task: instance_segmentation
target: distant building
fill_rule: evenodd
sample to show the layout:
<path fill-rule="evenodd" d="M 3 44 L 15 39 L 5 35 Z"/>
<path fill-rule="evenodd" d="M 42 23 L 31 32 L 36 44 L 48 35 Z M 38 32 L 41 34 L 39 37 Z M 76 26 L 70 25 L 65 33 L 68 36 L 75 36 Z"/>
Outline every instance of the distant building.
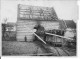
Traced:
<path fill-rule="evenodd" d="M 61 24 L 61 28 L 66 30 L 67 29 L 69 28 L 73 30 L 76 30 L 76 23 L 72 20 L 59 20 Z"/>
<path fill-rule="evenodd" d="M 16 23 L 8 22 L 6 25 L 6 31 L 16 31 Z"/>
<path fill-rule="evenodd" d="M 2 36 L 3 40 L 16 40 L 16 23 L 9 22 L 5 24 L 3 22 L 2 27 L 2 33 L 3 35 Z"/>
<path fill-rule="evenodd" d="M 72 20 L 64 20 L 64 22 L 66 26 L 66 31 L 64 35 L 65 36 L 68 38 L 72 38 L 76 37 L 76 23 Z"/>
<path fill-rule="evenodd" d="M 76 23 L 72 20 L 64 20 L 66 24 L 67 28 L 76 29 Z"/>

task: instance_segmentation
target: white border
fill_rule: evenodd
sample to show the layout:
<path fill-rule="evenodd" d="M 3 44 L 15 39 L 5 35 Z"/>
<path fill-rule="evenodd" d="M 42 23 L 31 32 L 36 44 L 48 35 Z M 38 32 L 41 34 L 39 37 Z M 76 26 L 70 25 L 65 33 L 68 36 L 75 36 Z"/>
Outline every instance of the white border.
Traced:
<path fill-rule="evenodd" d="M 27 56 L 14 56 L 16 57 L 12 56 L 3 56 L 0 58 L 5 59 L 26 59 L 26 58 L 30 59 L 34 58 L 33 59 L 37 58 L 35 59 L 40 59 L 44 58 L 48 59 L 49 58 L 54 59 L 52 58 L 59 59 L 57 58 L 61 59 L 65 59 L 63 58 L 68 59 L 66 58 L 71 59 L 80 59 L 80 20 L 77 21 L 77 50 L 78 48 L 77 52 L 77 56 L 75 57 L 57 57 L 51 56 L 53 57 L 43 56 L 38 57 L 40 56 L 33 56 L 35 57 L 29 56 L 25 57 Z M 79 9 L 80 11 L 80 1 L 78 1 Z M 2 48 L 1 43 L 1 39 L 0 42 L 0 52 L 1 50 L 1 46 Z M 0 39 L 1 37 L 1 26 L 0 27 Z M 0 25 L 1 25 L 1 21 L 0 20 Z M 79 15 L 80 16 L 80 13 L 79 11 Z M 0 54 L 1 56 L 1 51 Z M 79 19 L 80 19 L 80 17 L 79 17 Z"/>

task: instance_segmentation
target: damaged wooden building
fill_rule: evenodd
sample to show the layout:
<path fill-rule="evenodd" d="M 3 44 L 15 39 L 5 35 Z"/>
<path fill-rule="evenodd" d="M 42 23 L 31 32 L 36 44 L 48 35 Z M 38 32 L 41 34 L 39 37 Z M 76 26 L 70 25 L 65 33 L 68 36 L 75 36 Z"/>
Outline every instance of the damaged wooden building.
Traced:
<path fill-rule="evenodd" d="M 46 31 L 49 30 L 57 29 L 55 30 L 59 29 L 64 30 L 65 28 L 65 24 L 64 21 L 61 21 L 59 20 L 57 15 L 56 12 L 53 7 L 47 7 L 35 6 L 25 5 L 19 4 L 18 7 L 17 20 L 17 27 L 16 25 L 17 35 L 16 33 L 17 37 L 16 35 L 17 41 L 25 41 L 25 35 L 27 39 L 27 41 L 33 41 L 34 36 L 33 33 L 34 27 L 39 23 L 44 27 Z M 64 22 L 64 25 L 61 24 L 63 24 Z"/>

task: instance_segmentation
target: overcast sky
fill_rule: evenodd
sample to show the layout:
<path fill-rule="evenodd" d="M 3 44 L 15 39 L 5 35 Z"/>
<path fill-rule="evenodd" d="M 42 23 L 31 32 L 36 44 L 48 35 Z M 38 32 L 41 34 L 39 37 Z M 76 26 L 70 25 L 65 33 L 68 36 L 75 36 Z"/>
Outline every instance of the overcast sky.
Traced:
<path fill-rule="evenodd" d="M 29 5 L 40 6 L 49 7 L 53 7 L 55 10 L 57 14 L 58 18 L 65 20 L 73 20 L 71 19 L 76 20 L 78 19 L 78 10 L 77 1 L 76 0 L 72 1 L 74 0 L 69 1 L 71 0 L 65 0 L 67 1 L 63 0 L 58 0 L 56 1 L 54 0 L 47 1 L 43 0 L 45 1 L 40 0 L 42 1 L 30 0 L 1 0 L 1 19 L 3 22 L 3 19 L 7 18 L 8 20 L 8 22 L 16 22 L 17 20 L 17 5 L 20 4 Z"/>

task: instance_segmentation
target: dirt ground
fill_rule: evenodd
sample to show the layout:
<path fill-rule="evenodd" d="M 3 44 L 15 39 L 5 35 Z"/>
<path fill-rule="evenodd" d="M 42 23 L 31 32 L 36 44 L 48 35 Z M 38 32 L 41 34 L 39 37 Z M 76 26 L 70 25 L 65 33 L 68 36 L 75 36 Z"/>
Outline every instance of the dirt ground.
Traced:
<path fill-rule="evenodd" d="M 31 42 L 24 42 L 10 41 L 3 41 L 2 44 L 2 55 L 14 55 L 12 56 L 17 55 L 35 55 L 39 53 L 42 53 L 40 54 L 44 53 L 41 48 L 36 45 L 35 43 Z"/>
<path fill-rule="evenodd" d="M 40 42 L 40 41 L 39 42 L 37 41 L 35 42 L 2 41 L 2 54 L 3 56 L 10 56 L 11 55 L 11 56 L 24 56 L 27 55 L 27 56 L 30 56 L 31 55 L 31 56 L 37 56 L 37 55 L 48 55 L 49 56 L 49 55 L 58 56 L 58 54 L 57 54 L 59 52 L 59 54 L 61 54 L 63 56 L 65 55 L 65 56 L 68 56 L 64 53 L 65 51 L 62 50 L 62 48 L 59 47 L 56 47 L 56 48 L 58 48 L 58 49 L 55 49 L 55 47 L 49 47 L 50 51 L 48 52 L 48 50 L 43 47 L 43 43 Z M 71 55 L 71 56 L 76 56 L 76 52 L 75 49 L 73 50 L 73 49 L 68 49 L 64 47 L 64 50 L 68 51 L 69 55 Z M 48 48 L 47 46 L 44 47 Z M 50 51 L 52 51 L 51 53 Z M 62 52 L 61 52 L 62 51 Z M 52 53 L 53 52 L 53 53 Z"/>

